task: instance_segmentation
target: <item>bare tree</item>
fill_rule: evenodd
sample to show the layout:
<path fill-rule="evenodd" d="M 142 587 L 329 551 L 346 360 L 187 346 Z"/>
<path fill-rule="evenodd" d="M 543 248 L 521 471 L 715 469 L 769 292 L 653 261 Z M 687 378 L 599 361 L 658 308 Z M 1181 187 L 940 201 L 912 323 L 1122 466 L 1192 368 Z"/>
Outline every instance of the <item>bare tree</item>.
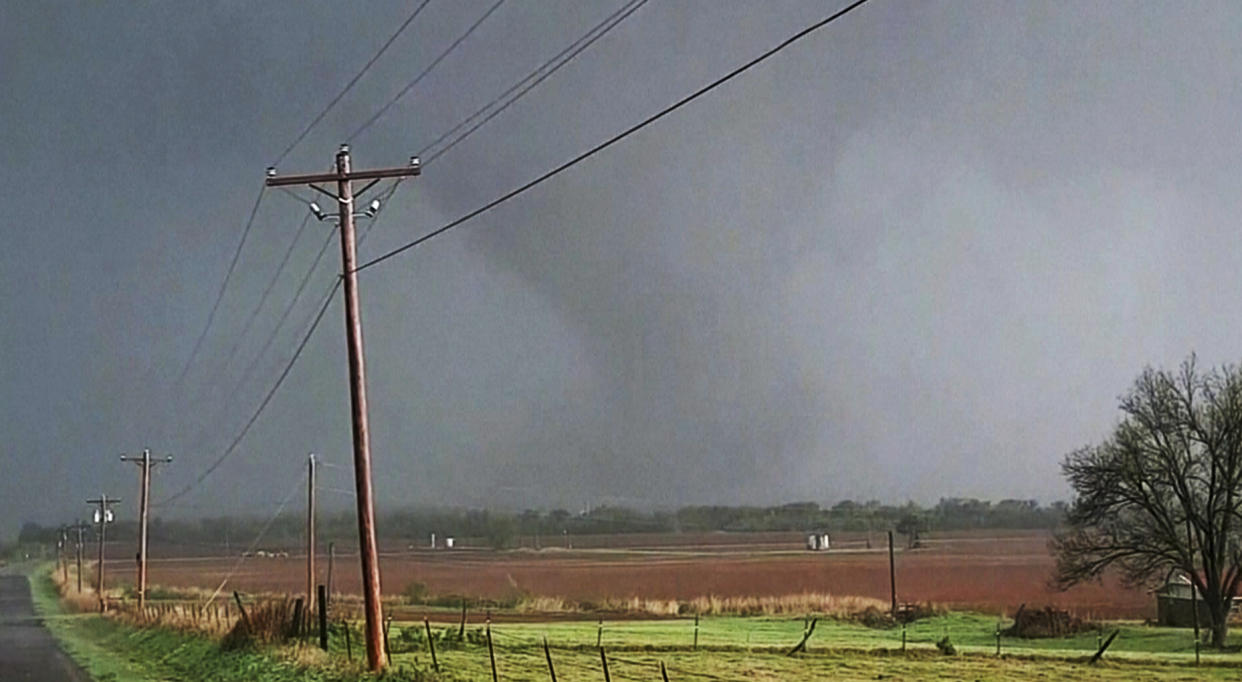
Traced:
<path fill-rule="evenodd" d="M 1213 646 L 1224 646 L 1230 606 L 1242 579 L 1242 552 L 1238 547 L 1242 493 L 1242 372 L 1234 365 L 1200 373 L 1193 355 L 1175 372 L 1146 368 L 1119 405 L 1124 416 L 1107 441 L 1070 453 L 1061 466 L 1076 495 L 1067 515 L 1067 529 L 1056 536 L 1052 544 L 1057 556 L 1055 582 L 1062 588 L 1100 577 L 1108 568 L 1117 568 L 1128 585 L 1145 585 L 1179 570 L 1185 573 L 1203 596 L 1210 623 Z"/>

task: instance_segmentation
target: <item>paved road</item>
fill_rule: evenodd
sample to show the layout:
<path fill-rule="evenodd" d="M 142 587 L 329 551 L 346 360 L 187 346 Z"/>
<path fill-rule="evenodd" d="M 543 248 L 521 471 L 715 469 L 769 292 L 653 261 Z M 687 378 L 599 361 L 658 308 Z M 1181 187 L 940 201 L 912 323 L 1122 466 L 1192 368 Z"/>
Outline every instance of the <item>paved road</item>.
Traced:
<path fill-rule="evenodd" d="M 90 677 L 60 650 L 56 641 L 35 615 L 27 580 L 24 576 L 0 575 L 0 681 L 90 682 Z"/>

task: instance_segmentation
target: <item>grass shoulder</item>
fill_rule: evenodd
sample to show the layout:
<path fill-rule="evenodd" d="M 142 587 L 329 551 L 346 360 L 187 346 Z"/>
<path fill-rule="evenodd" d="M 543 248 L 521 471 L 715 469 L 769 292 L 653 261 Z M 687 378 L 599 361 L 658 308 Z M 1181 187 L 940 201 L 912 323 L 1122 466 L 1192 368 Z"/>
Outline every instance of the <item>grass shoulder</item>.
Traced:
<path fill-rule="evenodd" d="M 406 667 L 395 666 L 389 674 L 377 677 L 365 672 L 358 663 L 333 658 L 313 648 L 290 646 L 223 651 L 217 639 L 193 632 L 161 627 L 139 628 L 95 613 L 72 613 L 62 607 L 57 587 L 46 569 L 29 574 L 36 609 L 64 650 L 98 682 L 132 682 L 173 679 L 185 682 L 239 680 L 262 682 L 349 682 L 380 679 L 403 681 L 455 680 L 460 678 L 424 675 Z"/>

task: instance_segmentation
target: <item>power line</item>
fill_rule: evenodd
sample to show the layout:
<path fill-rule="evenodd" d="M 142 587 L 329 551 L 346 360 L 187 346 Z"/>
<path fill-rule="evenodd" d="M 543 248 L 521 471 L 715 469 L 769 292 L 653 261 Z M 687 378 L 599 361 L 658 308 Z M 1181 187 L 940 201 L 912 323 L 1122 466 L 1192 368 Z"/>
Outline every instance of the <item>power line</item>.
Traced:
<path fill-rule="evenodd" d="M 323 318 L 336 292 L 340 286 L 341 281 L 339 277 L 324 299 L 310 328 L 300 342 L 291 358 L 256 410 L 223 453 L 205 470 L 196 477 L 191 483 L 175 494 L 154 505 L 162 506 L 182 497 L 195 488 L 221 465 L 233 453 L 270 402 L 277 391 L 287 377 Z"/>
<path fill-rule="evenodd" d="M 252 310 L 241 332 L 235 335 L 235 340 L 227 355 L 223 368 L 227 369 L 232 362 L 238 351 L 243 340 L 245 339 L 285 268 L 293 251 L 310 221 L 311 214 L 307 212 L 272 276 L 265 287 L 257 303 Z"/>
<path fill-rule="evenodd" d="M 295 247 L 308 224 L 310 214 L 308 213 L 299 226 L 279 265 L 264 289 L 258 302 L 248 318 L 240 334 L 235 335 L 234 341 L 221 368 L 222 373 L 232 364 L 242 342 L 251 329 L 258 315 L 283 271 Z M 197 390 L 195 402 L 201 400 L 206 390 L 205 386 Z M 205 437 L 205 432 L 201 430 L 195 442 L 201 444 Z M 302 199 L 295 194 L 289 192 L 296 199 Z M 200 449 L 197 444 L 193 449 Z M 206 424 L 201 428 L 206 429 Z"/>
<path fill-rule="evenodd" d="M 210 422 L 206 422 L 199 432 L 192 451 L 197 451 L 205 448 L 210 439 L 210 433 L 207 425 L 225 422 L 228 415 L 228 409 L 230 405 L 225 403 Z M 234 386 L 228 395 L 233 396 L 239 395 L 241 389 L 252 375 L 254 369 L 262 357 L 261 353 L 254 360 Z M 321 314 L 313 309 L 311 314 L 301 327 L 313 331 L 313 326 L 318 324 L 317 317 Z M 293 309 L 291 304 L 288 310 Z M 291 366 L 293 360 L 288 362 Z M 339 281 L 335 284 L 339 287 Z"/>
<path fill-rule="evenodd" d="M 348 136 L 347 140 L 353 140 L 372 125 L 390 109 L 396 102 L 402 98 L 463 42 L 506 1 L 498 0 L 460 36 L 427 67 L 405 86 L 391 99 L 376 112 L 362 125 Z"/>
<path fill-rule="evenodd" d="M 359 81 L 415 19 L 428 4 L 431 0 L 424 0 L 421 4 L 416 8 L 353 78 L 346 85 L 282 152 L 271 166 L 278 166 L 287 156 L 329 112 Z"/>
<path fill-rule="evenodd" d="M 271 516 L 266 521 L 248 547 L 234 564 L 218 586 L 203 605 L 204 607 L 210 605 L 223 589 L 248 556 L 252 554 L 259 543 L 275 521 L 283 511 L 300 487 L 307 474 L 304 472 L 301 478 L 297 479 Z"/>
<path fill-rule="evenodd" d="M 196 359 L 203 343 L 212 325 L 244 245 L 251 230 L 266 189 L 264 185 L 256 198 L 231 261 L 210 312 L 207 321 L 194 346 L 190 356 L 173 386 L 179 387 Z"/>
<path fill-rule="evenodd" d="M 485 112 L 503 100 L 527 82 L 534 78 L 593 34 L 612 21 L 629 7 L 636 2 L 646 2 L 646 0 L 627 0 L 621 7 L 557 54 L 543 63 L 529 74 L 512 85 L 502 93 L 429 143 L 423 146 L 416 154 L 421 157 L 428 151 L 472 122 Z M 514 99 L 520 98 L 524 91 Z"/>
<path fill-rule="evenodd" d="M 258 352 L 242 373 L 227 395 L 236 396 L 252 376 L 257 367 L 268 351 L 299 301 L 335 236 L 335 227 L 327 235 L 313 261 L 303 276 L 293 296 L 285 308 L 275 326 L 269 334 Z M 382 194 L 382 203 L 386 205 L 398 188 L 403 179 L 397 179 L 390 188 Z M 206 424 L 196 438 L 194 450 L 200 449 L 208 437 Z M 385 214 L 381 212 L 370 224 L 367 231 L 362 234 L 359 240 L 359 247 L 369 232 Z M 221 411 L 216 414 L 215 418 L 205 424 L 219 423 L 224 417 L 227 407 L 226 404 Z"/>
<path fill-rule="evenodd" d="M 294 295 L 285 308 L 276 325 L 268 336 L 261 348 L 226 395 L 235 397 L 253 374 L 259 363 L 266 354 L 298 302 L 317 267 L 333 240 L 335 230 L 328 233 L 315 258 L 303 277 Z M 209 438 L 208 425 L 221 422 L 227 414 L 228 403 L 221 406 L 212 420 L 205 422 L 196 437 L 192 451 L 196 451 L 202 448 Z"/>
<path fill-rule="evenodd" d="M 328 233 L 315 258 L 303 277 L 293 297 L 283 312 L 276 325 L 264 343 L 259 352 L 245 370 L 230 394 L 235 394 L 249 377 L 260 360 L 268 350 L 302 295 L 311 277 L 333 240 L 335 233 L 335 229 Z"/>
<path fill-rule="evenodd" d="M 429 165 L 507 109 L 612 30 L 645 4 L 649 0 L 628 0 L 617 9 L 551 58 L 544 62 L 524 77 L 516 82 L 499 95 L 416 152 L 416 156 L 422 156 L 433 147 L 472 123 L 489 110 L 512 95 L 504 104 L 493 110 L 486 117 L 457 137 L 449 144 L 424 161 L 424 166 Z M 398 179 L 385 198 L 386 202 L 402 179 Z M 361 236 L 359 246 L 374 226 L 373 223 Z"/>
<path fill-rule="evenodd" d="M 290 188 L 284 186 L 275 188 L 289 196 L 301 204 L 308 204 L 311 200 L 304 198 Z"/>
<path fill-rule="evenodd" d="M 869 0 L 857 0 L 848 6 L 800 31 L 776 46 L 657 113 L 519 187 L 431 232 L 358 266 L 355 271 L 361 271 L 376 265 L 419 245 L 462 224 L 519 195 L 587 159 L 679 109 L 769 58 L 792 44 L 865 4 Z"/>
<path fill-rule="evenodd" d="M 382 196 L 381 202 L 381 206 L 387 206 L 391 200 L 391 198 L 395 193 L 405 178 L 397 178 L 389 188 Z M 383 214 L 373 218 L 359 236 L 357 245 L 360 249 L 370 232 L 376 227 L 379 219 Z"/>
<path fill-rule="evenodd" d="M 419 151 L 417 155 L 421 157 L 431 148 L 457 132 L 524 85 L 522 89 L 514 96 L 430 157 L 424 160 L 424 166 L 428 166 L 519 100 L 525 95 L 600 39 L 645 4 L 648 0 L 630 0 L 603 21 L 592 28 L 552 58 L 545 62 L 525 77 L 512 85 L 509 89 Z"/>
<path fill-rule="evenodd" d="M 328 233 L 315 258 L 301 280 L 292 298 L 285 308 L 276 324 L 257 354 L 246 368 L 228 395 L 236 395 L 251 376 L 258 364 L 265 355 L 287 320 L 289 316 L 304 292 L 313 274 L 317 270 L 318 266 L 335 236 L 337 227 Z M 382 196 L 382 204 L 386 205 L 403 179 L 398 179 Z M 359 239 L 359 247 L 369 232 L 384 214 L 380 213 L 368 226 L 367 230 L 363 232 Z"/>

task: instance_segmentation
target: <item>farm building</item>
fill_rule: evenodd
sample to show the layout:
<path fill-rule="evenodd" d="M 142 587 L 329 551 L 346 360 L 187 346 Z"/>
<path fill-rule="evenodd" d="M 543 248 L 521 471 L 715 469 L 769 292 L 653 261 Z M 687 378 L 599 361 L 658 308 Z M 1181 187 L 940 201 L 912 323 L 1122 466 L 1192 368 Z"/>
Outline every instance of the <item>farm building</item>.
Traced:
<path fill-rule="evenodd" d="M 830 547 L 830 538 L 828 533 L 813 533 L 807 535 L 806 542 L 806 549 L 813 551 L 827 551 Z"/>
<path fill-rule="evenodd" d="M 1186 576 L 1179 576 L 1170 580 L 1154 591 L 1157 602 L 1157 621 L 1159 625 L 1175 627 L 1193 627 L 1195 623 L 1195 611 L 1197 606 L 1199 625 L 1206 625 L 1210 618 L 1208 610 L 1202 596 Z M 1235 597 L 1231 610 L 1236 612 L 1239 608 L 1240 599 Z"/>

